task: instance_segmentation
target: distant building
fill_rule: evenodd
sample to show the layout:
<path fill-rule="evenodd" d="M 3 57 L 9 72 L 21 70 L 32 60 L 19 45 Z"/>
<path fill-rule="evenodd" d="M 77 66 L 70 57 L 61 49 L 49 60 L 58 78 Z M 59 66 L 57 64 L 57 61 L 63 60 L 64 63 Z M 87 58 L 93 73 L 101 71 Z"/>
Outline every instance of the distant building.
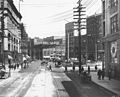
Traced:
<path fill-rule="evenodd" d="M 39 59 L 48 58 L 52 55 L 55 54 L 53 55 L 58 55 L 64 57 L 65 55 L 65 37 L 59 36 L 60 37 L 56 36 L 50 36 L 52 37 L 48 37 L 41 39 L 36 37 L 35 39 L 34 37 L 34 58 Z"/>
<path fill-rule="evenodd" d="M 102 17 L 101 16 L 103 15 L 99 14 L 94 14 L 94 15 L 87 17 L 87 38 L 86 36 L 87 40 L 87 43 L 86 41 L 87 46 L 86 51 L 87 49 L 87 59 L 90 60 L 94 61 L 101 60 L 102 57 L 100 52 L 98 51 L 101 51 L 103 49 L 102 46 L 101 37 L 102 39 L 102 24 L 101 26 Z"/>
<path fill-rule="evenodd" d="M 74 48 L 73 50 L 74 46 L 74 23 L 72 22 L 68 22 L 70 23 L 65 24 L 65 40 L 66 38 L 65 42 L 66 40 L 65 45 L 65 56 L 67 60 L 70 58 L 74 58 L 74 53 L 73 55 L 74 51 Z"/>
<path fill-rule="evenodd" d="M 34 58 L 34 39 L 30 38 L 28 38 L 28 42 L 27 47 L 28 45 L 27 49 L 28 47 L 28 54 L 33 60 Z"/>
<path fill-rule="evenodd" d="M 87 36 L 86 35 L 82 35 L 81 38 L 81 61 L 84 65 L 85 64 L 87 57 Z M 74 58 L 79 58 L 79 52 L 78 54 L 79 50 L 79 40 L 78 36 L 74 36 L 74 46 L 73 50 L 74 50 L 73 54 Z"/>
<path fill-rule="evenodd" d="M 28 34 L 26 32 L 25 28 L 23 24 L 20 25 L 21 29 L 21 53 L 25 55 L 28 55 Z"/>
<path fill-rule="evenodd" d="M 50 42 L 49 47 L 45 48 L 43 48 L 43 54 L 44 58 L 45 56 L 49 57 L 48 56 L 50 57 L 52 55 L 57 56 L 58 54 L 58 56 L 63 58 L 65 55 L 65 37 L 57 37 L 53 36 L 52 39 L 53 38 L 51 42 L 51 37 L 50 39 L 49 37 L 50 40 L 46 40 L 49 42 Z"/>

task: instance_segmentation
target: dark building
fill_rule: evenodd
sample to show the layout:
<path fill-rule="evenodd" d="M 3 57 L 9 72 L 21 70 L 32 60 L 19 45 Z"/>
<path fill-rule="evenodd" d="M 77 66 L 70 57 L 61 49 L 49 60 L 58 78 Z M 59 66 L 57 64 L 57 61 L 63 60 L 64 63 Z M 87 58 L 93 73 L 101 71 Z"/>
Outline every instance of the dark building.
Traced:
<path fill-rule="evenodd" d="M 73 54 L 74 58 L 78 58 L 79 55 L 78 54 L 79 50 L 78 52 L 79 48 L 79 41 L 78 36 L 74 36 L 74 53 Z"/>
<path fill-rule="evenodd" d="M 84 64 L 86 62 L 87 48 L 87 36 L 85 35 L 81 35 L 81 62 Z M 74 58 L 78 58 L 79 56 L 78 54 L 79 50 L 78 52 L 79 48 L 79 40 L 78 36 L 74 36 L 74 49 L 72 50 L 74 50 L 73 54 Z"/>
<path fill-rule="evenodd" d="M 33 60 L 34 58 L 34 39 L 29 38 L 28 41 L 28 54 Z"/>
<path fill-rule="evenodd" d="M 21 52 L 23 55 L 27 55 L 28 53 L 28 34 L 26 32 L 25 28 L 23 24 L 20 25 L 21 29 Z"/>
<path fill-rule="evenodd" d="M 103 50 L 102 49 L 102 44 L 101 40 L 102 36 L 102 24 L 101 26 L 102 22 L 101 24 L 102 17 L 101 19 L 101 14 L 97 14 L 87 17 L 87 59 L 89 60 L 96 61 L 100 59 L 101 59 L 102 56 L 101 55 L 99 51 Z"/>
<path fill-rule="evenodd" d="M 74 53 L 73 55 L 74 51 L 74 23 L 72 22 L 68 22 L 70 23 L 65 24 L 65 40 L 66 38 L 65 47 L 66 45 L 65 50 L 65 56 L 68 61 L 69 59 L 70 58 L 74 58 Z"/>

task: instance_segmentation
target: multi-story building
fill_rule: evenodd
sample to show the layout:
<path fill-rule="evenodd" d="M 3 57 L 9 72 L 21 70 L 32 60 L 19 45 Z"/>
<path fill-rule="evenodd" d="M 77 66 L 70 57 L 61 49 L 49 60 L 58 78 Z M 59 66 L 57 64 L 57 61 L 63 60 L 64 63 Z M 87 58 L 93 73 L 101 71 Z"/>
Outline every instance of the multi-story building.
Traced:
<path fill-rule="evenodd" d="M 49 41 L 45 41 L 49 43 L 49 47 L 43 49 L 43 56 L 49 56 L 50 57 L 52 55 L 61 57 L 63 60 L 65 56 L 65 37 L 60 37 L 52 36 L 53 39 L 50 44 L 50 40 L 46 39 Z M 50 37 L 49 39 L 51 39 Z"/>
<path fill-rule="evenodd" d="M 74 48 L 73 50 L 74 46 L 74 23 L 72 22 L 68 22 L 70 23 L 65 24 L 65 37 L 66 41 L 65 45 L 66 43 L 65 47 L 66 45 L 65 50 L 66 48 L 65 53 L 66 59 L 69 60 L 70 58 L 74 58 L 74 53 L 73 55 L 74 51 Z"/>
<path fill-rule="evenodd" d="M 4 30 L 3 28 L 4 32 L 4 36 L 2 37 L 4 41 L 4 49 L 0 51 L 3 52 L 4 52 L 5 56 L 4 58 L 6 59 L 7 58 L 7 54 L 10 53 L 11 53 L 12 56 L 15 57 L 17 56 L 14 54 L 21 53 L 20 46 L 21 35 L 20 28 L 19 24 L 20 24 L 22 16 L 21 15 L 16 8 L 13 2 L 13 0 L 0 0 L 0 12 L 1 16 L 4 15 L 4 17 L 3 22 L 1 20 L 0 25 L 1 25 L 4 21 Z M 2 30 L 0 33 L 3 33 Z M 3 10 L 3 15 L 2 13 Z M 2 49 L 1 46 L 0 48 Z M 0 28 L 1 30 L 1 26 Z M 2 8 L 3 7 L 5 8 Z"/>
<path fill-rule="evenodd" d="M 54 56 L 58 55 L 62 57 L 62 59 L 65 55 L 65 38 L 64 37 L 50 36 L 52 37 L 47 37 L 43 39 L 37 38 L 37 36 L 34 40 L 34 44 L 33 53 L 34 58 L 41 59 L 46 58 L 50 58 L 52 54 L 53 55 L 56 55 Z"/>
<path fill-rule="evenodd" d="M 89 60 L 96 61 L 100 59 L 102 59 L 101 50 L 103 49 L 102 46 L 101 37 L 102 39 L 102 27 L 101 23 L 102 17 L 101 19 L 101 14 L 97 14 L 87 17 L 87 43 L 86 41 L 87 46 L 86 51 L 87 49 L 87 59 Z"/>
<path fill-rule="evenodd" d="M 105 48 L 105 65 L 106 75 L 108 71 L 110 69 L 112 69 L 112 77 L 119 79 L 120 79 L 120 29 L 119 31 L 120 25 L 120 1 L 118 0 L 102 0 L 102 8 L 103 16 L 102 14 L 103 22 L 102 20 L 103 30 L 103 34 L 104 36 L 103 41 Z"/>
<path fill-rule="evenodd" d="M 34 39 L 28 38 L 28 54 L 33 60 L 34 56 L 33 58 L 34 54 Z"/>
<path fill-rule="evenodd" d="M 87 36 L 85 35 L 81 35 L 81 60 L 82 64 L 85 64 L 86 60 L 87 50 Z M 79 56 L 79 52 L 78 54 L 79 50 L 79 40 L 78 36 L 74 36 L 74 49 L 73 47 L 74 53 L 73 51 L 74 58 L 77 58 L 78 60 Z"/>

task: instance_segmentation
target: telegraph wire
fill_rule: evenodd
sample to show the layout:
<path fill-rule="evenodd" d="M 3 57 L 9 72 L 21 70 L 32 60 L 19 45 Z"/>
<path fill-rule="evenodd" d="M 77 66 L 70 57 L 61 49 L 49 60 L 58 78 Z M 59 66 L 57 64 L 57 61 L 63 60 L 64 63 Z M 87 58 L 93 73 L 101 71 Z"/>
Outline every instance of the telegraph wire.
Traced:
<path fill-rule="evenodd" d="M 73 18 L 69 15 L 73 15 L 73 14 L 73 9 L 72 9 L 65 11 L 51 16 L 49 17 L 45 17 L 48 18 L 58 19 L 61 18 L 67 18 L 65 17 L 70 16 L 70 18 Z M 95 4 L 99 3 L 95 1 L 96 2 L 91 2 L 92 5 L 88 6 L 91 7 L 88 11 L 87 9 L 88 13 L 89 11 L 94 5 Z M 67 14 L 65 14 L 69 12 L 72 12 L 72 13 Z M 96 10 L 97 5 L 95 8 Z M 85 8 L 88 9 L 88 8 L 89 7 Z"/>
<path fill-rule="evenodd" d="M 92 5 L 90 4 L 94 1 L 92 0 L 91 0 L 81 3 L 86 6 Z M 86 2 L 87 2 L 87 3 L 86 4 Z"/>
<path fill-rule="evenodd" d="M 52 19 L 56 19 L 56 21 L 58 21 L 62 19 L 63 20 L 67 18 L 68 20 L 68 18 L 72 18 L 74 17 L 70 15 L 73 15 L 73 9 L 71 9 L 66 11 L 50 16 L 49 17 L 45 17 L 45 20 L 49 19 L 48 20 L 52 18 Z M 97 4 L 98 0 L 97 1 L 96 3 L 96 0 L 92 1 L 94 0 L 85 0 L 83 3 L 84 6 L 85 4 L 87 12 L 89 12 L 92 7 L 96 4 Z M 20 4 L 23 5 L 27 5 L 34 6 L 32 5 L 44 6 L 57 5 L 58 6 L 60 4 L 66 5 L 67 3 L 62 4 L 64 3 L 54 3 L 52 4 Z M 73 3 L 69 3 L 67 4 L 71 4 Z M 44 19 L 44 18 L 43 17 L 43 19 Z"/>
<path fill-rule="evenodd" d="M 98 0 L 96 3 L 96 0 L 92 1 L 94 2 L 90 2 L 92 3 L 88 5 L 87 4 L 86 9 L 92 8 L 97 2 L 98 4 Z"/>

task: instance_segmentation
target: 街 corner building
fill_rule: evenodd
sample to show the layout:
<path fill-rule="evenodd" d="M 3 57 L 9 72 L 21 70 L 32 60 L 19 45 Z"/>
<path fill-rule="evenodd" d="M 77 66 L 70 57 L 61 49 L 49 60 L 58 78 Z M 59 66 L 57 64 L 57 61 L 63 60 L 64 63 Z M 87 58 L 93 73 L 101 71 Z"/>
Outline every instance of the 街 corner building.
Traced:
<path fill-rule="evenodd" d="M 103 32 L 103 40 L 102 38 L 103 42 L 105 51 L 104 49 L 104 56 L 105 54 L 104 61 L 106 62 L 104 62 L 106 70 L 106 74 L 108 74 L 108 71 L 111 67 L 112 71 L 112 77 L 118 79 L 120 79 L 120 1 L 118 0 L 102 0 L 102 10 L 103 16 L 102 14 L 103 22 L 102 20 Z"/>

